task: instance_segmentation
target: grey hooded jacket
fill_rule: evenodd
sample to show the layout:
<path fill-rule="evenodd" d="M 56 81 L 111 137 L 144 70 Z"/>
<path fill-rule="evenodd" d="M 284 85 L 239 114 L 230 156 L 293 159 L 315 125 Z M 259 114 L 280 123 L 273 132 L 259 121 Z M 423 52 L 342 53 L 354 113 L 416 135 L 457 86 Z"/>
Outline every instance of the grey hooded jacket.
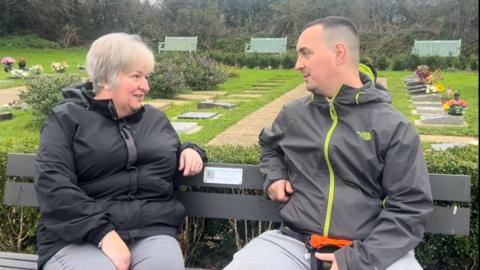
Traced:
<path fill-rule="evenodd" d="M 262 147 L 262 162 L 259 170 L 266 176 L 265 190 L 277 179 L 289 179 L 295 191 L 287 202 L 280 209 L 280 216 L 284 224 L 302 231 L 319 234 L 333 238 L 353 240 L 353 245 L 336 251 L 335 256 L 340 269 L 384 269 L 418 245 L 423 236 L 426 215 L 432 210 L 432 197 L 425 163 L 418 135 L 409 122 L 390 104 L 391 100 L 389 93 L 382 87 L 371 82 L 366 76 L 362 76 L 363 88 L 355 89 L 343 85 L 331 101 L 322 96 L 315 95 L 293 101 L 284 107 L 270 128 L 264 129 L 260 135 L 260 143 Z"/>

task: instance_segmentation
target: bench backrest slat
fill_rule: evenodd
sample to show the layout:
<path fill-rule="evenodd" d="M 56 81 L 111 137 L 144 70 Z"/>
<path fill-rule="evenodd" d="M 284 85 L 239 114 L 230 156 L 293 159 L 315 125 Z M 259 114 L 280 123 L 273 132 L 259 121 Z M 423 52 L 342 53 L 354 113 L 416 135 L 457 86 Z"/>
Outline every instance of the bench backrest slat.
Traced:
<path fill-rule="evenodd" d="M 7 160 L 6 175 L 9 176 L 13 176 L 33 178 L 37 175 L 36 166 L 35 164 L 36 154 L 9 153 L 7 156 Z"/>
<path fill-rule="evenodd" d="M 245 52 L 250 53 L 286 53 L 287 37 L 279 38 L 257 38 L 251 37 L 250 42 L 249 44 L 246 44 Z"/>
<path fill-rule="evenodd" d="M 434 206 L 433 212 L 429 216 L 427 219 L 426 226 L 425 228 L 426 232 L 436 234 L 469 235 L 470 227 L 470 208 L 452 207 L 448 207 Z"/>
<path fill-rule="evenodd" d="M 37 262 L 35 261 L 28 261 L 18 260 L 14 259 L 0 258 L 0 269 L 20 269 L 18 270 L 25 269 L 37 269 Z"/>
<path fill-rule="evenodd" d="M 197 44 L 198 38 L 197 36 L 193 37 L 176 37 L 166 36 L 164 42 L 160 42 L 159 45 L 159 52 L 164 51 L 181 51 L 196 52 L 197 48 Z"/>
<path fill-rule="evenodd" d="M 279 203 L 267 199 L 262 195 L 253 195 L 239 194 L 239 188 L 253 190 L 263 190 L 263 177 L 260 173 L 257 165 L 207 163 L 204 172 L 196 176 L 190 177 L 179 177 L 175 182 L 183 191 L 177 191 L 176 195 L 185 206 L 189 216 L 214 218 L 259 220 L 270 221 L 279 221 L 278 214 Z M 470 209 L 455 206 L 451 207 L 435 206 L 433 211 L 427 220 L 426 231 L 430 233 L 469 235 Z M 459 175 L 430 174 L 433 198 L 438 201 L 470 202 L 470 176 Z M 5 183 L 4 202 L 7 205 L 38 207 L 33 183 L 12 182 L 8 181 Z M 35 154 L 8 154 L 7 167 L 7 176 L 18 176 L 31 178 L 36 176 Z M 229 177 L 235 180 L 241 179 L 240 183 L 235 184 L 221 183 L 204 183 L 204 175 L 205 171 L 211 177 L 218 173 L 216 178 Z M 232 189 L 235 194 L 217 193 L 213 190 L 205 191 L 208 187 Z M 202 187 L 202 191 L 192 191 L 198 187 Z M 247 194 L 252 194 L 251 190 Z"/>
<path fill-rule="evenodd" d="M 430 180 L 432 192 L 434 199 L 440 201 L 453 201 L 470 202 L 470 193 L 471 187 L 470 176 L 464 175 L 454 175 L 456 176 L 441 174 L 430 174 Z"/>
<path fill-rule="evenodd" d="M 11 260 L 16 260 L 29 261 L 36 262 L 38 258 L 38 256 L 37 255 L 29 254 L 18 253 L 8 252 L 0 252 L 0 259 L 4 259 L 7 258 Z"/>
<path fill-rule="evenodd" d="M 177 196 L 181 202 L 186 206 L 186 214 L 189 216 L 228 219 L 244 219 L 251 220 L 274 221 L 280 221 L 278 213 L 279 202 L 267 200 L 262 196 L 248 195 L 198 192 L 177 192 Z"/>

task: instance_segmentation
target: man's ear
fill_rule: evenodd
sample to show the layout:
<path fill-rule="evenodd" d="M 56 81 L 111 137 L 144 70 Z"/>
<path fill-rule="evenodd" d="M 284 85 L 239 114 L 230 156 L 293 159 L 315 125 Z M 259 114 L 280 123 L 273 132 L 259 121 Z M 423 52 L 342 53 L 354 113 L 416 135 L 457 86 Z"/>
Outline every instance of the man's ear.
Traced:
<path fill-rule="evenodd" d="M 337 43 L 335 46 L 336 60 L 336 64 L 339 65 L 343 64 L 346 61 L 347 49 L 346 45 L 343 43 Z"/>

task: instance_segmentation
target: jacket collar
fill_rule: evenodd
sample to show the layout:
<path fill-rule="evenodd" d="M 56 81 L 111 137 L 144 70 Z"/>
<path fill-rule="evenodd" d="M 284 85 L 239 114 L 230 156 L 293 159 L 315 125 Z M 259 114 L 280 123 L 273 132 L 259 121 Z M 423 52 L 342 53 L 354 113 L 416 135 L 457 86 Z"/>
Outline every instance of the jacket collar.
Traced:
<path fill-rule="evenodd" d="M 119 119 L 116 110 L 115 106 L 112 100 L 110 99 L 99 100 L 95 99 L 95 95 L 93 92 L 93 85 L 91 82 L 70 86 L 62 90 L 65 99 L 64 102 L 72 102 L 76 104 L 86 108 L 89 110 L 94 111 L 102 115 L 115 121 L 126 119 L 128 122 L 133 121 L 139 121 L 145 110 L 143 105 L 140 110 L 126 117 Z"/>
<path fill-rule="evenodd" d="M 368 76 L 360 72 L 360 78 L 363 84 L 361 88 L 354 88 L 347 85 L 342 85 L 339 89 L 337 93 L 333 98 L 333 105 L 357 105 L 369 103 L 391 103 L 391 97 L 387 90 L 381 85 L 370 80 Z M 321 106 L 328 106 L 328 102 L 327 98 L 321 95 L 313 93 L 312 96 L 312 102 Z"/>

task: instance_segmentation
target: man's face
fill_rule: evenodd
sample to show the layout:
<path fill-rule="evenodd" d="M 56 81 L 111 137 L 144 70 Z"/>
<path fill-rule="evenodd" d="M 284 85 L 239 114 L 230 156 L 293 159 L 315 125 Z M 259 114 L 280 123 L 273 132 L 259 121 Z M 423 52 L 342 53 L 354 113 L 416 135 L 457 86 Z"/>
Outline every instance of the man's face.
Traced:
<path fill-rule="evenodd" d="M 296 49 L 297 51 L 297 61 L 295 67 L 296 70 L 300 71 L 303 75 L 307 90 L 322 95 L 330 96 L 329 93 L 335 92 L 338 86 L 336 82 L 336 74 L 335 70 L 336 64 L 336 55 L 335 48 L 330 48 L 324 41 L 324 35 L 323 26 L 318 25 L 307 28 L 303 31 L 298 40 Z"/>

